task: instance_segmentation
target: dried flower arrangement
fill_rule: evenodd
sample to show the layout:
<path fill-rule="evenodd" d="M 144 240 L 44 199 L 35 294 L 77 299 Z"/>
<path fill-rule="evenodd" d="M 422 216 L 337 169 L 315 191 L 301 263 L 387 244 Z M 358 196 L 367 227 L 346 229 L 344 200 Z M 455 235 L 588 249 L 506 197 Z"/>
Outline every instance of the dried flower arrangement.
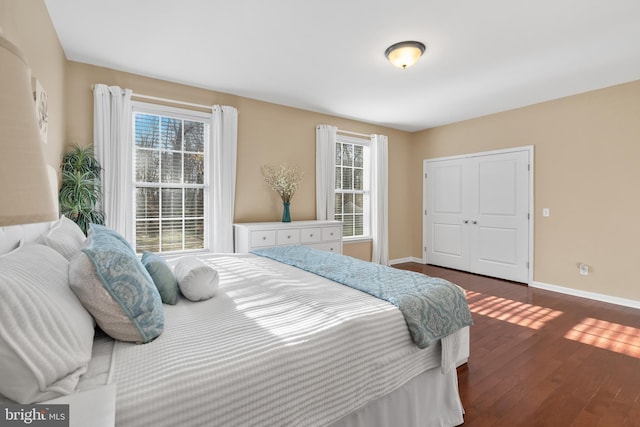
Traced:
<path fill-rule="evenodd" d="M 265 182 L 269 184 L 279 195 L 284 203 L 290 203 L 293 196 L 301 184 L 304 174 L 297 166 L 289 167 L 285 162 L 277 168 L 269 165 L 262 165 L 261 170 Z"/>
<path fill-rule="evenodd" d="M 263 165 L 261 169 L 264 180 L 278 193 L 283 202 L 283 209 L 282 222 L 291 222 L 289 205 L 293 196 L 299 187 L 303 178 L 303 172 L 297 167 L 289 167 L 285 162 L 276 168 L 269 165 Z"/>

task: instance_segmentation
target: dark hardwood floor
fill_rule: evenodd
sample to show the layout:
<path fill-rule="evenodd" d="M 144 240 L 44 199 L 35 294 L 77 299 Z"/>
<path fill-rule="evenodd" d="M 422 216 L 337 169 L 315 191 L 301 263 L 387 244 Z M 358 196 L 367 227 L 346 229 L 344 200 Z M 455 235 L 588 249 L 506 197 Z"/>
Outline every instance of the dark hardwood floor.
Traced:
<path fill-rule="evenodd" d="M 465 410 L 465 427 L 491 426 L 568 426 L 577 427 L 600 426 L 640 426 L 640 310 L 580 298 L 528 287 L 524 285 L 448 269 L 406 262 L 395 267 L 422 272 L 431 276 L 442 277 L 465 288 L 474 320 L 470 338 L 470 359 L 467 365 L 458 368 L 460 394 Z"/>

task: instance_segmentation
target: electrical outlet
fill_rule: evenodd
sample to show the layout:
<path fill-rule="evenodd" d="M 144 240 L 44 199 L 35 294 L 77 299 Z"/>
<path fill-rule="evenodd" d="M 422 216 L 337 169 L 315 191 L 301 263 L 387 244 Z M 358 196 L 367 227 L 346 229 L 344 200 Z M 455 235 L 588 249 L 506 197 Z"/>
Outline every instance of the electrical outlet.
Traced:
<path fill-rule="evenodd" d="M 550 216 L 550 212 L 549 208 L 544 208 L 543 207 L 542 212 L 543 217 L 548 217 Z"/>
<path fill-rule="evenodd" d="M 581 263 L 579 265 L 579 273 L 582 275 L 588 275 L 589 273 L 589 266 L 585 264 Z"/>

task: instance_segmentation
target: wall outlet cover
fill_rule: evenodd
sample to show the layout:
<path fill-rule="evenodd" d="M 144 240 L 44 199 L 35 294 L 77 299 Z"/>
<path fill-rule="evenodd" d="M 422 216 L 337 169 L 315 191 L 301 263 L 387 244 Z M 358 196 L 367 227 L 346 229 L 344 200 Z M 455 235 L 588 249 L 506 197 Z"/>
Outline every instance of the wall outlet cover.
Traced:
<path fill-rule="evenodd" d="M 579 267 L 579 271 L 581 275 L 588 275 L 589 273 L 589 269 L 588 265 L 584 264 L 580 264 Z"/>

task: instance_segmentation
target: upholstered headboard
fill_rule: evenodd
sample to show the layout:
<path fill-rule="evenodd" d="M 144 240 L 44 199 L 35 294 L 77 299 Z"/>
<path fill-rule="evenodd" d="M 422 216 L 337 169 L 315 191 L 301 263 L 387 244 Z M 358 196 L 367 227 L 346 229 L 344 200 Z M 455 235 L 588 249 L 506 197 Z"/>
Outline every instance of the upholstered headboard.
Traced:
<path fill-rule="evenodd" d="M 22 240 L 24 243 L 32 241 L 49 229 L 55 221 L 46 222 L 22 225 L 0 227 L 0 255 L 4 254 L 16 248 Z M 58 188 L 57 173 L 55 168 L 51 165 L 47 165 L 47 173 L 52 194 L 57 194 Z M 54 197 L 57 207 L 57 197 Z"/>
<path fill-rule="evenodd" d="M 39 236 L 49 229 L 55 221 L 47 222 L 0 227 L 0 255 L 4 254 L 16 248 L 22 240 L 23 243 L 34 241 Z"/>

